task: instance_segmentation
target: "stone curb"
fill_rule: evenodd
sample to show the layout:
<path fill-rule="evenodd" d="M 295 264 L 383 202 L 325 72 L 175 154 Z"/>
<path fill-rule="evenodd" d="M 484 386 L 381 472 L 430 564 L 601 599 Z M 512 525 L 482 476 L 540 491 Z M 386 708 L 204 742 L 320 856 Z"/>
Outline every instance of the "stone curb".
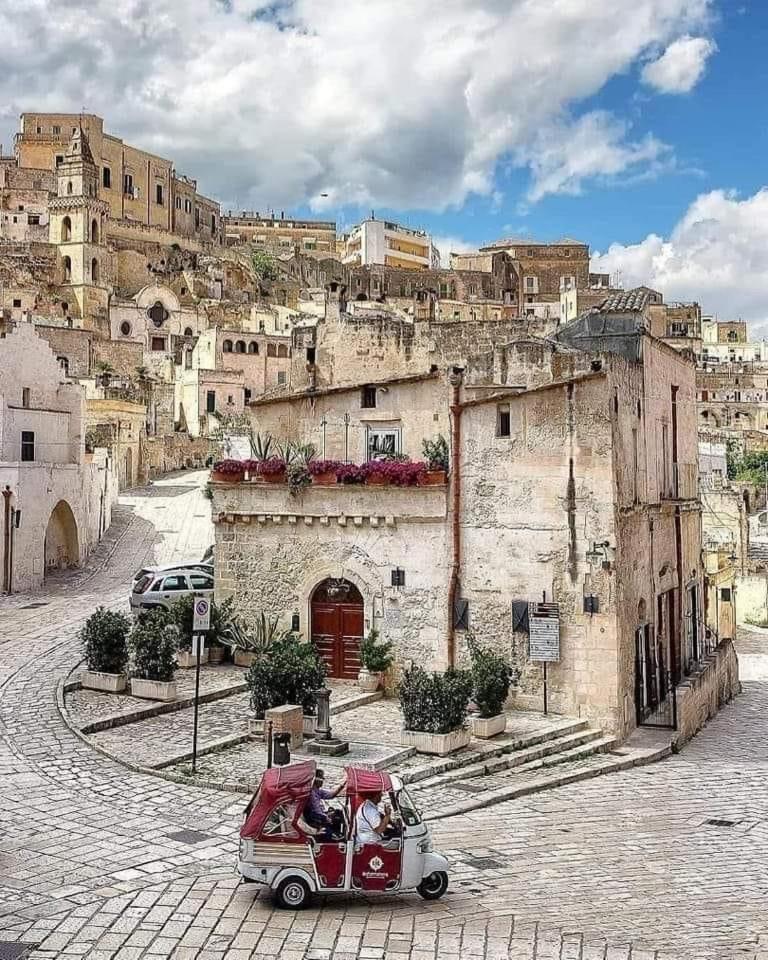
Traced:
<path fill-rule="evenodd" d="M 529 784 L 489 792 L 484 796 L 447 809 L 439 813 L 424 816 L 425 821 L 438 821 L 495 805 L 503 802 L 593 778 L 612 772 L 625 770 L 659 761 L 673 753 L 670 744 L 653 751 L 647 751 L 637 756 L 611 762 L 596 768 L 572 771 L 553 778 L 543 777 Z"/>

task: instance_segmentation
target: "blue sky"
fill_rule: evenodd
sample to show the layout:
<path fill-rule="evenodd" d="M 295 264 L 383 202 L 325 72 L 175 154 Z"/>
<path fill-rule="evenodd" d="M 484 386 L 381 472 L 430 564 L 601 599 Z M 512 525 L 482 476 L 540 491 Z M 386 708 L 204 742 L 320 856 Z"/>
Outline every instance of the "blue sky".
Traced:
<path fill-rule="evenodd" d="M 167 158 L 226 209 L 285 210 L 298 215 L 333 216 L 346 227 L 375 209 L 377 214 L 431 230 L 444 254 L 520 232 L 545 241 L 569 235 L 590 243 L 596 270 L 620 271 L 625 284 L 650 283 L 671 299 L 697 299 L 710 312 L 768 322 L 768 191 L 765 182 L 768 7 L 764 0 L 280 0 L 152 0 L 68 0 L 65 17 L 59 0 L 37 0 L 20 14 L 17 0 L 0 0 L 3 70 L 0 74 L 0 141 L 9 144 L 23 110 L 93 112 L 103 116 L 108 131 Z"/>

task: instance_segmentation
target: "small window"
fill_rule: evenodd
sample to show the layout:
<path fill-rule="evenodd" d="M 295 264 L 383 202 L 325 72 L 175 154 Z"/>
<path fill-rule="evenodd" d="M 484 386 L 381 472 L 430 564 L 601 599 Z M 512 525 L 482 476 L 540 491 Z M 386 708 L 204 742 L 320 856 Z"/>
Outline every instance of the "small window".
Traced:
<path fill-rule="evenodd" d="M 252 397 L 252 393 L 251 389 L 246 387 L 244 390 L 244 403 L 247 404 L 251 401 Z"/>
<path fill-rule="evenodd" d="M 111 170 L 109 167 L 105 166 L 102 171 L 102 181 L 103 187 L 107 189 L 111 189 Z"/>
<path fill-rule="evenodd" d="M 29 408 L 30 404 L 30 388 L 25 386 L 22 390 L 22 408 Z"/>
<path fill-rule="evenodd" d="M 151 337 L 151 350 L 155 352 L 161 352 L 165 350 L 165 337 Z"/>
<path fill-rule="evenodd" d="M 288 347 L 283 344 L 279 344 L 277 352 L 277 356 L 280 358 L 288 358 L 289 354 Z"/>
<path fill-rule="evenodd" d="M 193 331 L 191 327 L 186 327 L 184 331 L 184 336 L 190 338 L 188 337 L 193 337 Z"/>
<path fill-rule="evenodd" d="M 13 307 L 16 308 L 21 308 L 22 304 L 22 300 L 18 298 L 14 298 L 13 301 Z"/>
<path fill-rule="evenodd" d="M 313 345 L 313 347 L 308 347 L 306 351 L 306 359 L 308 364 L 314 365 L 316 362 L 316 349 Z"/>
<path fill-rule="evenodd" d="M 129 322 L 123 321 L 120 325 L 120 330 L 121 334 L 125 336 L 129 336 L 131 332 L 131 326 Z"/>
<path fill-rule="evenodd" d="M 55 163 L 57 167 L 61 165 L 62 164 L 64 159 L 63 155 L 56 155 L 55 159 Z"/>
<path fill-rule="evenodd" d="M 258 344 L 255 340 L 248 343 L 248 354 L 258 354 L 259 350 L 258 348 Z"/>
<path fill-rule="evenodd" d="M 134 193 L 133 182 L 132 175 L 127 173 L 123 177 L 123 192 L 125 196 L 129 197 L 133 197 Z"/>
<path fill-rule="evenodd" d="M 277 385 L 284 385 L 286 382 L 286 375 L 285 371 L 278 371 L 277 376 Z"/>
<path fill-rule="evenodd" d="M 361 407 L 364 409 L 371 409 L 376 408 L 377 402 L 377 391 L 375 386 L 364 386 L 361 391 Z"/>
<path fill-rule="evenodd" d="M 163 184 L 156 184 L 156 205 L 164 205 Z"/>
<path fill-rule="evenodd" d="M 274 343 L 269 343 L 267 346 L 267 357 L 276 357 L 277 353 L 276 346 Z"/>
<path fill-rule="evenodd" d="M 246 352 L 246 346 L 244 341 L 238 340 L 235 344 L 235 352 L 241 354 Z"/>
<path fill-rule="evenodd" d="M 507 438 L 511 436 L 511 423 L 510 406 L 506 404 L 497 405 L 497 418 L 496 437 Z"/>
<path fill-rule="evenodd" d="M 21 436 L 21 462 L 33 462 L 35 459 L 35 435 L 33 431 L 22 431 Z"/>
<path fill-rule="evenodd" d="M 65 356 L 58 356 L 57 359 L 60 365 L 62 373 L 66 376 L 69 376 L 69 359 Z"/>
<path fill-rule="evenodd" d="M 187 582 L 186 577 L 182 575 L 175 575 L 166 577 L 163 583 L 163 591 L 185 591 L 189 589 Z"/>
<path fill-rule="evenodd" d="M 206 413 L 213 413 L 216 408 L 216 396 L 215 391 L 208 390 L 206 394 Z"/>
<path fill-rule="evenodd" d="M 399 429 L 393 429 L 369 428 L 367 432 L 367 457 L 369 461 L 384 457 L 398 455 L 401 451 L 401 434 Z"/>
<path fill-rule="evenodd" d="M 181 202 L 181 198 L 177 196 L 175 199 L 175 209 L 180 210 L 182 205 Z"/>
<path fill-rule="evenodd" d="M 233 395 L 228 395 L 227 400 L 227 404 L 229 405 L 233 405 L 234 401 Z"/>
<path fill-rule="evenodd" d="M 274 808 L 274 809 L 265 822 L 262 832 L 263 837 L 270 837 L 293 838 L 298 836 L 298 832 L 293 825 L 293 819 L 295 812 L 295 805 L 291 804 L 281 804 Z"/>
<path fill-rule="evenodd" d="M 231 353 L 233 350 L 233 342 L 228 339 L 223 341 L 222 349 L 224 353 Z"/>
<path fill-rule="evenodd" d="M 52 128 L 52 134 L 55 135 L 60 135 L 61 131 L 61 129 L 59 125 L 53 125 Z"/>
<path fill-rule="evenodd" d="M 721 588 L 721 602 L 731 602 L 731 588 Z"/>

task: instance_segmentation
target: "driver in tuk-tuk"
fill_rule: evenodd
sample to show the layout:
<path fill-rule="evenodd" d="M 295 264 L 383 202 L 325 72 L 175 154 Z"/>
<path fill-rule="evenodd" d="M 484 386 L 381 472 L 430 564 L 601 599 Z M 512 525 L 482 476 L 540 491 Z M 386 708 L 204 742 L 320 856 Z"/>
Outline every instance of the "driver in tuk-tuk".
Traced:
<path fill-rule="evenodd" d="M 355 833 L 358 844 L 383 844 L 392 838 L 394 830 L 391 824 L 392 818 L 392 809 L 388 802 L 384 804 L 383 813 L 379 808 L 382 798 L 382 791 L 374 791 L 363 795 L 365 799 L 356 812 Z"/>

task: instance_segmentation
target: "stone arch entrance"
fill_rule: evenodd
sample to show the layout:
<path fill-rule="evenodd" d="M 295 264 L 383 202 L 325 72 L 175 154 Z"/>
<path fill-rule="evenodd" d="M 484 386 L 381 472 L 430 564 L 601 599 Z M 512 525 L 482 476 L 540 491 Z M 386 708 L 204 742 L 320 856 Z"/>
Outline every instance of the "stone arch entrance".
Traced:
<path fill-rule="evenodd" d="M 356 679 L 360 669 L 359 649 L 364 627 L 364 605 L 363 598 L 358 588 L 348 580 L 331 578 L 321 581 L 313 592 L 310 605 L 310 636 L 326 665 L 328 677 L 342 679 Z"/>
<path fill-rule="evenodd" d="M 79 564 L 79 539 L 76 521 L 70 506 L 66 501 L 60 500 L 52 512 L 47 525 L 44 544 L 44 571 L 45 575 L 56 570 L 63 570 Z"/>

